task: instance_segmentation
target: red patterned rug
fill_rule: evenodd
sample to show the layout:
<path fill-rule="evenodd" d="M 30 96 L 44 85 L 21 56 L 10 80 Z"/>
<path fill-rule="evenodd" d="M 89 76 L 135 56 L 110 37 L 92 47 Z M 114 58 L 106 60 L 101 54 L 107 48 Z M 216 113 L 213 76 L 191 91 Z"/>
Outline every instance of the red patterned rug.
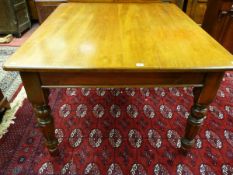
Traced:
<path fill-rule="evenodd" d="M 24 105 L 17 111 L 16 116 L 15 124 L 10 126 L 9 132 L 0 140 L 0 174 L 45 174 L 112 175 L 139 175 L 176 174 L 180 175 L 187 174 L 216 175 L 221 174 L 228 175 L 233 174 L 233 73 L 227 73 L 224 78 L 223 82 L 215 100 L 209 108 L 210 112 L 200 133 L 196 139 L 195 148 L 192 149 L 187 156 L 182 155 L 178 150 L 180 146 L 180 138 L 183 134 L 186 121 L 192 101 L 192 88 L 148 88 L 135 89 L 131 88 L 117 89 L 91 89 L 85 88 L 75 89 L 71 88 L 65 89 L 51 89 L 50 103 L 56 123 L 56 134 L 59 140 L 60 157 L 53 158 L 49 154 L 47 150 L 43 145 L 44 141 L 37 124 L 31 106 L 27 100 L 24 101 Z"/>

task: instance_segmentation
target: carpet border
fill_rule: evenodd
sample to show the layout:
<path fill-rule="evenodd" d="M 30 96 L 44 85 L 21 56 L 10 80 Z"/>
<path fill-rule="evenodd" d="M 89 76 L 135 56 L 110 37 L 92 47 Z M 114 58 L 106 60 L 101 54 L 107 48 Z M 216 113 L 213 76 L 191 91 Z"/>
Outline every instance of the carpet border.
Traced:
<path fill-rule="evenodd" d="M 16 92 L 14 100 L 10 103 L 11 109 L 7 110 L 4 115 L 2 121 L 0 125 L 0 140 L 8 131 L 8 129 L 10 125 L 15 123 L 14 120 L 16 117 L 16 115 L 15 115 L 19 108 L 22 107 L 23 103 L 27 97 L 26 94 L 25 90 L 23 86 L 16 91 L 19 91 L 17 95 L 17 92 Z"/>

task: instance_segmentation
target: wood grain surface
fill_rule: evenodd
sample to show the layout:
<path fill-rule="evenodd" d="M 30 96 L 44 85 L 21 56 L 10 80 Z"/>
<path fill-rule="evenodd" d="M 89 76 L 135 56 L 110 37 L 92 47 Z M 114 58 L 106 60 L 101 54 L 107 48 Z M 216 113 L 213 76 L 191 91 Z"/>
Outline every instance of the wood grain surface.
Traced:
<path fill-rule="evenodd" d="M 174 4 L 168 3 L 67 3 L 59 6 L 55 11 L 23 45 L 17 51 L 4 65 L 5 70 L 32 71 L 46 72 L 79 71 L 143 71 L 198 71 L 200 70 L 211 71 L 215 70 L 222 71 L 229 69 L 233 69 L 233 56 L 196 24 Z"/>

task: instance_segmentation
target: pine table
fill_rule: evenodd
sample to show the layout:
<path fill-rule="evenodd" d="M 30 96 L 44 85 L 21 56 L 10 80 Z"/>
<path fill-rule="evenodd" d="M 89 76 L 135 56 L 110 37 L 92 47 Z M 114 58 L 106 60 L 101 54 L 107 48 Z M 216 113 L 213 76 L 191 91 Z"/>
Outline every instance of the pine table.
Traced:
<path fill-rule="evenodd" d="M 58 142 L 54 134 L 54 122 L 48 102 L 49 88 L 58 87 L 141 87 L 166 86 L 194 86 L 194 103 L 187 121 L 185 132 L 181 141 L 183 150 L 191 148 L 194 143 L 194 139 L 203 122 L 207 111 L 207 107 L 215 97 L 225 71 L 233 69 L 233 56 L 196 24 L 175 5 L 168 3 L 67 3 L 59 6 L 55 11 L 22 46 L 17 51 L 4 65 L 4 69 L 10 71 L 19 71 L 30 102 L 32 103 L 47 144 L 49 150 L 52 155 L 58 152 L 57 146 Z"/>

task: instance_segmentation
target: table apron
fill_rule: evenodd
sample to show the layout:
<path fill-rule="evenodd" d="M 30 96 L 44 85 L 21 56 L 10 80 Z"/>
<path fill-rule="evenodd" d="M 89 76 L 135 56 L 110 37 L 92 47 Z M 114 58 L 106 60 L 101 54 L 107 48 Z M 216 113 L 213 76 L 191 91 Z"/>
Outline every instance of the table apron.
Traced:
<path fill-rule="evenodd" d="M 147 87 L 170 86 L 195 86 L 199 87 L 203 86 L 206 73 L 202 72 L 110 72 L 112 73 L 106 72 L 93 72 L 59 73 L 53 73 L 43 72 L 39 74 L 40 78 L 42 87 L 97 87 Z"/>

